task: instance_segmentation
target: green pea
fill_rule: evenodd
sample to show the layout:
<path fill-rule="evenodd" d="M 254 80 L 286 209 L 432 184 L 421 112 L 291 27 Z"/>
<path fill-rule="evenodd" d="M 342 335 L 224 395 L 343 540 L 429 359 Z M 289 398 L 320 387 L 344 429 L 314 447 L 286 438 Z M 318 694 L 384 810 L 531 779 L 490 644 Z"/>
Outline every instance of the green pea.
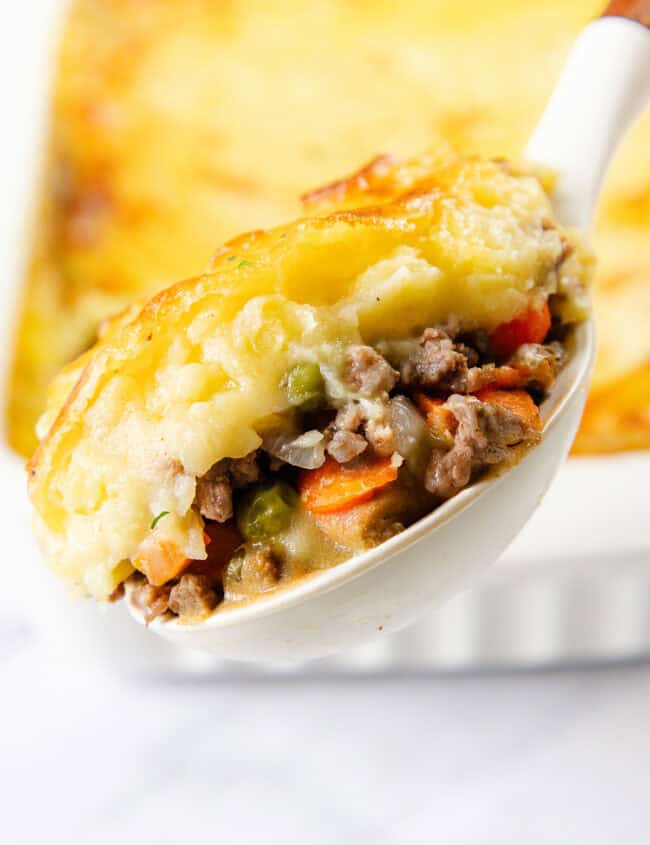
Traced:
<path fill-rule="evenodd" d="M 258 541 L 268 539 L 288 527 L 297 501 L 297 494 L 290 485 L 282 481 L 276 482 L 254 488 L 243 497 L 237 508 L 237 525 L 243 537 L 250 541 Z"/>
<path fill-rule="evenodd" d="M 303 362 L 295 365 L 288 371 L 285 377 L 285 387 L 289 404 L 304 411 L 316 411 L 325 404 L 325 383 L 319 365 L 315 363 Z"/>

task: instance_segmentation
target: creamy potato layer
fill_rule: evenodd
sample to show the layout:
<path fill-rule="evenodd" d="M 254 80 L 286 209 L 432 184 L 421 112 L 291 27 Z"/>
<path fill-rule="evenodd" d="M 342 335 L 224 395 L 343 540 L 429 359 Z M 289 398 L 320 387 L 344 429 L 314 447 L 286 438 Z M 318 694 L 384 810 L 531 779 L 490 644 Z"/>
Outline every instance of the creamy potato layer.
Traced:
<path fill-rule="evenodd" d="M 356 546 L 340 534 L 327 542 L 315 539 L 320 515 L 346 512 L 346 503 L 358 506 L 398 481 L 402 487 L 423 476 L 410 520 L 457 490 L 441 481 L 467 414 L 483 421 L 478 428 L 512 432 L 494 453 L 540 434 L 530 408 L 490 411 L 478 392 L 491 387 L 539 399 L 552 380 L 564 352 L 547 344 L 584 316 L 583 292 L 591 268 L 591 256 L 555 221 L 546 188 L 535 175 L 501 161 L 428 156 L 402 164 L 382 160 L 310 198 L 316 215 L 276 229 L 243 235 L 219 250 L 205 274 L 172 287 L 115 320 L 95 347 L 58 377 L 41 427 L 42 441 L 30 466 L 30 491 L 45 555 L 57 573 L 98 599 L 105 599 L 137 568 L 155 588 L 228 548 L 222 569 L 235 554 L 266 585 L 273 567 L 291 575 L 294 557 L 302 570 L 340 560 Z M 270 509 L 248 489 L 261 484 L 272 512 L 291 513 L 265 535 L 295 533 L 284 545 L 279 565 L 244 556 L 261 554 L 254 519 Z M 429 424 L 424 441 L 427 455 L 405 479 L 411 456 L 398 434 L 413 427 L 413 409 Z M 322 504 L 322 489 L 338 471 L 334 463 L 346 470 L 331 488 L 353 487 L 352 498 Z M 236 508 L 225 516 L 210 501 L 222 480 L 228 484 Z M 434 432 L 441 403 L 448 429 Z M 296 449 L 310 452 L 310 466 L 295 460 Z M 483 465 L 469 465 L 467 483 Z M 390 443 L 380 442 L 382 424 Z M 359 499 L 359 483 L 370 494 Z"/>

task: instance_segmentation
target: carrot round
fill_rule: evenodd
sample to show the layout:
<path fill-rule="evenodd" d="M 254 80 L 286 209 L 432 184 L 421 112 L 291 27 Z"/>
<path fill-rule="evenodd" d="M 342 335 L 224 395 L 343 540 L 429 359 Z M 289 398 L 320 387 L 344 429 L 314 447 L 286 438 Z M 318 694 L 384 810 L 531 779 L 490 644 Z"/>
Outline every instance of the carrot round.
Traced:
<path fill-rule="evenodd" d="M 151 585 L 160 586 L 188 571 L 197 574 L 213 574 L 226 564 L 237 547 L 242 543 L 242 539 L 233 522 L 229 521 L 222 524 L 209 522 L 205 526 L 203 535 L 207 551 L 207 560 L 192 561 L 182 554 L 173 542 L 152 537 L 143 543 L 138 554 L 132 561 L 132 566 L 146 576 Z"/>
<path fill-rule="evenodd" d="M 381 489 L 397 478 L 398 470 L 392 463 L 390 458 L 378 458 L 361 466 L 347 467 L 329 457 L 320 468 L 303 472 L 300 481 L 300 498 L 306 509 L 314 513 L 330 513 L 343 510 L 370 499 Z"/>
<path fill-rule="evenodd" d="M 491 352 L 498 357 L 506 358 L 513 354 L 519 346 L 525 343 L 541 343 L 545 338 L 551 326 L 551 314 L 547 303 L 545 302 L 540 309 L 530 308 L 520 316 L 506 323 L 500 325 L 491 333 L 489 343 Z"/>
<path fill-rule="evenodd" d="M 526 376 L 526 372 L 523 368 L 507 366 L 500 366 L 489 372 L 491 380 L 490 387 L 505 389 L 519 387 L 525 382 Z"/>
<path fill-rule="evenodd" d="M 502 390 L 491 388 L 485 388 L 476 394 L 477 398 L 484 402 L 502 407 L 517 415 L 527 425 L 535 431 L 541 431 L 542 423 L 538 408 L 527 391 L 517 390 Z"/>
<path fill-rule="evenodd" d="M 138 554 L 132 561 L 132 565 L 146 576 L 150 584 L 157 586 L 161 586 L 181 573 L 189 563 L 188 559 L 182 554 L 174 543 L 166 540 L 151 540 L 143 543 Z"/>
<path fill-rule="evenodd" d="M 417 405 L 424 415 L 427 423 L 433 434 L 443 439 L 447 438 L 454 433 L 457 427 L 457 421 L 455 416 L 448 408 L 444 407 L 446 399 L 428 396 L 422 393 L 417 393 L 414 397 Z"/>

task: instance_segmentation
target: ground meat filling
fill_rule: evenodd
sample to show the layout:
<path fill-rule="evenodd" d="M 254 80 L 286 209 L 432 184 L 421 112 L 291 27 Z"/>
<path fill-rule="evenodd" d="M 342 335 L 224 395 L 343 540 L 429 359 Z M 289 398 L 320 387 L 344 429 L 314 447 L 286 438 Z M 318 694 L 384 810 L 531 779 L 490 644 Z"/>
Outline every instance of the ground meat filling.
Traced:
<path fill-rule="evenodd" d="M 227 599 L 236 600 L 250 598 L 273 589 L 277 586 L 280 578 L 280 562 L 272 550 L 265 546 L 254 546 L 241 550 L 233 560 L 224 574 L 224 593 Z"/>
<path fill-rule="evenodd" d="M 261 472 L 258 461 L 258 452 L 254 451 L 241 458 L 229 460 L 228 469 L 232 483 L 234 489 L 239 489 L 260 479 Z"/>
<path fill-rule="evenodd" d="M 327 452 L 340 463 L 346 463 L 364 453 L 368 447 L 376 454 L 384 457 L 392 455 L 395 450 L 396 439 L 386 407 L 379 414 L 369 417 L 367 412 L 356 402 L 348 402 L 338 413 L 333 423 L 326 432 Z"/>
<path fill-rule="evenodd" d="M 260 478 L 260 470 L 256 451 L 242 458 L 236 459 L 224 459 L 219 461 L 202 477 L 197 480 L 195 500 L 195 504 L 202 516 L 208 519 L 222 523 L 233 517 L 233 501 L 232 492 L 256 481 Z"/>
<path fill-rule="evenodd" d="M 346 463 L 362 454 L 368 446 L 368 441 L 360 434 L 344 430 L 336 430 L 332 435 L 327 446 L 327 451 L 338 463 Z"/>
<path fill-rule="evenodd" d="M 163 615 L 169 610 L 169 599 L 172 586 L 167 584 L 157 587 L 149 584 L 144 575 L 135 572 L 127 581 L 130 588 L 130 602 L 143 613 L 144 621 L 148 624 L 158 617 Z"/>
<path fill-rule="evenodd" d="M 565 358 L 564 348 L 557 342 L 544 345 L 531 343 L 520 346 L 511 358 L 500 367 L 492 361 L 481 362 L 481 353 L 487 356 L 487 345 L 478 332 L 470 339 L 476 342 L 477 348 L 454 339 L 456 335 L 454 329 L 438 327 L 424 331 L 417 348 L 403 362 L 400 369 L 401 384 L 405 386 L 446 393 L 473 394 L 486 387 L 501 386 L 506 378 L 509 386 L 546 392 L 550 389 Z"/>
<path fill-rule="evenodd" d="M 446 401 L 446 407 L 451 410 L 458 423 L 452 448 L 448 451 L 437 449 L 433 451 L 425 476 L 425 488 L 439 499 L 448 499 L 467 485 L 475 474 L 489 466 L 499 463 L 507 457 L 509 447 L 522 442 L 532 443 L 539 439 L 539 432 L 522 422 L 521 418 L 504 408 L 488 404 L 472 396 L 453 395 Z"/>
<path fill-rule="evenodd" d="M 524 343 L 506 361 L 490 355 L 490 335 L 480 330 L 463 334 L 453 318 L 447 325 L 427 328 L 420 337 L 378 344 L 391 361 L 369 345 L 350 345 L 344 356 L 342 374 L 348 390 L 347 398 L 287 415 L 287 431 L 293 444 L 306 432 L 317 437 L 293 453 L 286 449 L 279 458 L 268 438 L 263 447 L 241 458 L 219 460 L 197 481 L 194 508 L 204 517 L 206 537 L 211 541 L 205 561 L 188 561 L 181 574 L 162 586 L 151 585 L 139 571 L 127 581 L 127 594 L 148 623 L 165 614 L 195 620 L 209 616 L 222 601 L 244 601 L 274 589 L 291 571 L 291 561 L 278 542 L 276 532 L 260 542 L 256 535 L 247 535 L 240 520 L 251 495 L 268 495 L 269 485 L 280 488 L 270 506 L 292 508 L 301 472 L 323 467 L 326 454 L 340 464 L 351 464 L 352 471 L 377 458 L 391 458 L 400 476 L 354 509 L 311 514 L 315 527 L 343 548 L 357 551 L 383 541 L 464 488 L 482 472 L 514 455 L 513 446 L 533 444 L 539 439 L 539 417 L 516 414 L 517 406 L 488 399 L 503 390 L 528 390 L 538 403 L 552 386 L 566 357 L 562 343 Z M 311 463 L 303 463 L 306 449 Z"/>
<path fill-rule="evenodd" d="M 198 574 L 183 574 L 178 582 L 157 586 L 151 585 L 142 574 L 136 573 L 129 578 L 130 598 L 132 604 L 143 612 L 144 621 L 148 624 L 169 611 L 179 616 L 190 619 L 204 617 L 213 611 L 219 602 L 221 594 L 213 587 L 213 579 L 206 575 Z"/>
<path fill-rule="evenodd" d="M 467 380 L 470 363 L 478 363 L 478 353 L 463 344 L 456 344 L 445 328 L 438 327 L 425 330 L 415 351 L 402 363 L 400 374 L 402 385 L 464 394 L 467 390 Z"/>
<path fill-rule="evenodd" d="M 547 345 L 529 343 L 521 345 L 513 355 L 508 362 L 509 366 L 523 370 L 526 374 L 526 387 L 545 393 L 551 388 L 561 367 L 565 364 L 566 356 L 564 348 L 559 342 L 555 341 Z"/>
<path fill-rule="evenodd" d="M 169 609 L 175 614 L 188 618 L 201 618 L 212 612 L 219 602 L 220 597 L 211 585 L 211 580 L 207 575 L 197 574 L 184 574 L 178 583 L 172 587 L 169 596 Z"/>
<path fill-rule="evenodd" d="M 220 464 L 225 463 L 221 461 L 202 477 L 198 479 L 196 488 L 195 501 L 200 513 L 204 517 L 222 523 L 233 517 L 232 487 L 231 482 L 227 474 L 219 469 Z"/>
<path fill-rule="evenodd" d="M 348 379 L 358 390 L 362 396 L 371 398 L 385 396 L 392 390 L 399 378 L 399 373 L 393 369 L 386 359 L 370 346 L 355 345 L 348 349 L 346 357 L 346 367 Z"/>

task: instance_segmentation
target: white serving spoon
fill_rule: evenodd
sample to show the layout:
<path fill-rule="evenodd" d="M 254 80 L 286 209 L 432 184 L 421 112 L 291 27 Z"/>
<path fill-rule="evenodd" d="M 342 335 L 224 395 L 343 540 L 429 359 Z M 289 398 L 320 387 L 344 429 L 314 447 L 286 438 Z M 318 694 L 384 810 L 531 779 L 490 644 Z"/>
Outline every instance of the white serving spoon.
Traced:
<path fill-rule="evenodd" d="M 272 662 L 291 662 L 324 656 L 400 629 L 469 584 L 481 569 L 494 562 L 531 516 L 566 457 L 579 423 L 586 397 L 594 350 L 594 327 L 588 323 L 577 328 L 574 353 L 542 407 L 543 439 L 514 468 L 476 483 L 397 536 L 378 547 L 250 604 L 221 609 L 201 624 L 185 625 L 173 620 L 157 619 L 149 629 L 179 646 L 206 651 L 221 657 Z M 650 0 L 627 2 L 612 3 L 603 17 L 588 25 L 578 38 L 544 114 L 526 150 L 526 158 L 553 167 L 560 176 L 554 202 L 560 219 L 566 225 L 589 229 L 600 187 L 612 154 L 650 97 L 650 30 Z M 141 622 L 141 613 L 130 604 L 131 613 Z"/>

